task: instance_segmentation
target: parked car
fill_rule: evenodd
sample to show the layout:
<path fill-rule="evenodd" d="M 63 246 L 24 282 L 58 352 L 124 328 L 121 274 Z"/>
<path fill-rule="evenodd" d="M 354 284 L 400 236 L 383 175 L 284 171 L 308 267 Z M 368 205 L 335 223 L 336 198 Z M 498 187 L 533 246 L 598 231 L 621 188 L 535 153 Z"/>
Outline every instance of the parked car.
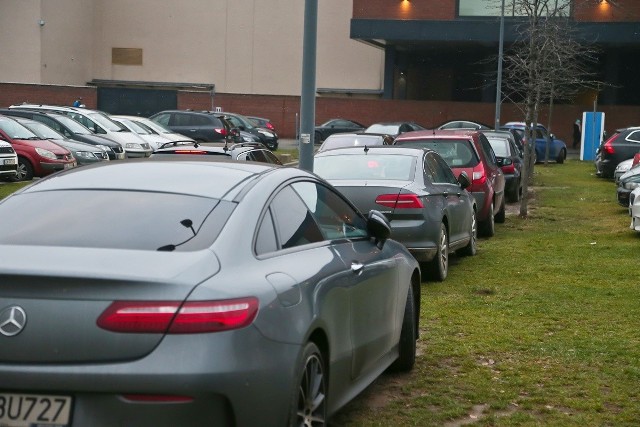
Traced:
<path fill-rule="evenodd" d="M 616 184 L 618 184 L 621 176 L 625 174 L 627 172 L 633 167 L 634 163 L 634 159 L 630 158 L 619 163 L 615 168 L 613 177 Z"/>
<path fill-rule="evenodd" d="M 625 207 L 629 207 L 629 202 L 630 193 L 636 188 L 640 186 L 640 168 L 634 168 L 621 175 L 617 185 L 616 193 L 618 202 L 621 206 Z"/>
<path fill-rule="evenodd" d="M 425 128 L 418 124 L 414 122 L 383 122 L 381 123 L 375 123 L 371 125 L 364 130 L 365 133 L 369 133 L 386 134 L 391 136 L 395 138 L 403 133 L 414 131 L 425 130 Z"/>
<path fill-rule="evenodd" d="M 167 139 L 152 131 L 148 128 L 125 116 L 115 115 L 108 116 L 114 121 L 125 127 L 130 131 L 138 135 L 142 139 L 147 142 L 153 151 L 157 150 L 163 143 L 167 142 Z"/>
<path fill-rule="evenodd" d="M 616 166 L 625 160 L 633 158 L 635 154 L 640 151 L 640 127 L 629 127 L 625 128 L 617 129 L 612 136 L 605 141 L 597 150 L 595 160 L 596 175 L 606 178 L 613 178 Z"/>
<path fill-rule="evenodd" d="M 5 116 L 0 116 L 0 139 L 9 142 L 16 153 L 18 157 L 17 173 L 13 179 L 17 181 L 30 180 L 34 177 L 43 177 L 58 171 L 75 167 L 77 164 L 76 160 L 68 150 L 50 141 L 40 138 L 13 118 Z"/>
<path fill-rule="evenodd" d="M 549 139 L 549 160 L 562 164 L 567 157 L 567 150 L 565 142 L 556 138 L 554 134 L 549 134 L 546 128 L 541 124 L 536 125 L 534 130 L 536 139 L 535 140 L 535 144 L 536 162 L 543 162 L 545 158 L 547 139 Z M 502 130 L 513 130 L 518 133 L 523 140 L 526 141 L 526 134 L 525 136 L 526 124 L 523 122 L 509 122 L 499 128 Z"/>
<path fill-rule="evenodd" d="M 329 136 L 322 144 L 319 148 L 318 152 L 339 148 L 358 146 L 368 146 L 391 145 L 393 142 L 393 138 L 388 135 L 357 133 L 337 133 Z"/>
<path fill-rule="evenodd" d="M 273 151 L 277 150 L 278 146 L 278 135 L 274 132 L 265 128 L 257 127 L 246 117 L 240 114 L 228 112 L 224 112 L 225 117 L 233 126 L 241 131 L 247 132 L 257 136 L 266 147 Z"/>
<path fill-rule="evenodd" d="M 227 145 L 220 147 L 214 147 L 198 143 L 170 142 L 161 146 L 157 151 L 152 154 L 151 159 L 160 159 L 167 158 L 167 155 L 178 155 L 183 156 L 187 155 L 194 156 L 205 156 L 225 160 L 252 161 L 271 164 L 282 165 L 278 157 L 269 150 L 260 142 L 252 143 L 242 143 Z"/>
<path fill-rule="evenodd" d="M 477 231 L 475 215 L 476 207 L 475 200 L 465 189 L 471 183 L 464 172 L 457 180 L 445 161 L 434 150 L 386 146 L 366 146 L 324 151 L 316 154 L 314 161 L 314 172 L 328 181 L 355 204 L 360 211 L 379 209 L 391 223 L 391 238 L 404 244 L 432 279 L 442 281 L 447 277 L 450 253 L 458 250 L 467 255 L 475 255 Z"/>
<path fill-rule="evenodd" d="M 137 116 L 125 115 L 119 115 L 119 117 L 123 117 L 128 119 L 142 126 L 152 132 L 163 137 L 165 139 L 169 141 L 177 141 L 196 142 L 191 138 L 187 137 L 181 134 L 177 133 L 155 121 L 149 119 L 149 118 Z"/>
<path fill-rule="evenodd" d="M 176 110 L 165 110 L 151 116 L 148 118 L 176 132 L 199 142 L 224 142 L 227 136 L 227 130 L 222 122 L 214 112 L 208 111 Z"/>
<path fill-rule="evenodd" d="M 23 404 L 18 416 L 27 425 L 38 425 L 41 411 L 48 417 L 47 425 L 106 426 L 128 425 L 161 427 L 218 425 L 251 426 L 326 425 L 330 416 L 389 368 L 404 371 L 413 369 L 419 328 L 421 282 L 419 265 L 402 244 L 389 239 L 390 227 L 383 215 L 373 210 L 365 218 L 351 203 L 325 181 L 300 169 L 240 162 L 126 160 L 88 166 L 40 180 L 0 201 L 0 313 L 1 325 L 0 368 L 4 401 L 34 402 L 37 412 Z"/>
<path fill-rule="evenodd" d="M 320 144 L 331 135 L 338 133 L 355 133 L 364 131 L 365 126 L 353 120 L 339 118 L 334 118 L 314 127 L 314 144 Z"/>
<path fill-rule="evenodd" d="M 275 127 L 271 121 L 270 119 L 261 117 L 251 116 L 245 116 L 252 121 L 254 125 L 258 127 L 265 128 L 275 133 L 276 131 Z"/>
<path fill-rule="evenodd" d="M 39 111 L 51 111 L 66 115 L 70 117 L 97 134 L 105 137 L 120 144 L 124 149 L 126 157 L 148 157 L 152 151 L 151 147 L 137 135 L 114 121 L 104 112 L 97 110 L 91 110 L 86 108 L 30 104 L 21 104 L 8 107 L 11 109 L 25 109 Z"/>
<path fill-rule="evenodd" d="M 507 131 L 482 130 L 481 132 L 486 136 L 496 156 L 498 166 L 500 166 L 505 177 L 505 196 L 509 202 L 518 202 L 522 195 L 522 177 L 523 155 L 518 148 L 515 142 L 515 139 L 511 133 Z"/>
<path fill-rule="evenodd" d="M 266 148 L 266 146 L 262 143 L 262 139 L 258 136 L 244 130 L 238 128 L 223 114 L 219 114 L 218 116 L 227 130 L 227 134 L 226 143 L 241 143 L 245 142 L 250 143 L 254 142 L 262 144 Z"/>
<path fill-rule="evenodd" d="M 630 229 L 640 233 L 640 186 L 638 186 L 630 193 L 629 198 L 629 203 L 628 207 L 629 211 L 629 215 L 631 216 L 631 220 Z"/>
<path fill-rule="evenodd" d="M 120 144 L 102 136 L 96 134 L 86 127 L 66 115 L 48 111 L 25 110 L 15 109 L 0 109 L 0 114 L 15 117 L 22 117 L 32 119 L 43 123 L 61 134 L 67 138 L 92 145 L 105 150 L 108 154 L 110 160 L 121 160 L 125 158 L 125 153 L 123 148 Z"/>
<path fill-rule="evenodd" d="M 0 139 L 0 179 L 6 179 L 15 180 L 17 173 L 18 160 L 17 155 L 11 144 L 6 141 Z"/>
<path fill-rule="evenodd" d="M 108 153 L 103 149 L 99 147 L 68 139 L 53 129 L 41 122 L 30 119 L 15 117 L 16 120 L 35 134 L 41 139 L 50 141 L 70 151 L 73 156 L 79 165 L 85 165 L 109 160 Z"/>
<path fill-rule="evenodd" d="M 412 132 L 400 136 L 394 141 L 394 145 L 406 147 L 421 147 L 429 148 L 437 152 L 447 163 L 457 177 L 464 171 L 471 179 L 471 184 L 467 190 L 475 197 L 477 208 L 476 216 L 479 223 L 479 232 L 485 236 L 493 236 L 495 232 L 495 222 L 505 222 L 505 177 L 497 163 L 495 155 L 487 138 L 480 131 L 462 130 L 432 130 Z"/>
<path fill-rule="evenodd" d="M 488 125 L 473 121 L 463 120 L 453 120 L 442 124 L 435 128 L 440 130 L 445 129 L 462 129 L 483 130 L 490 130 L 493 128 Z"/>

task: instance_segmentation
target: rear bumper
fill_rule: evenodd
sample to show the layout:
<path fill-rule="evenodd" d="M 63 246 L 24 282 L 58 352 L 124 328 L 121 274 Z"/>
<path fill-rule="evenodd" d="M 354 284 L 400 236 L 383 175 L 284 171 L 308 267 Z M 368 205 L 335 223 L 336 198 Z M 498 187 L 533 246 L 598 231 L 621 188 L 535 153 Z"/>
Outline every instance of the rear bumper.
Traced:
<path fill-rule="evenodd" d="M 166 336 L 152 353 L 138 360 L 117 363 L 48 365 L 0 364 L 3 392 L 64 395 L 73 397 L 72 426 L 108 427 L 124 425 L 161 427 L 219 425 L 254 426 L 259 415 L 261 425 L 287 425 L 288 411 L 293 391 L 294 373 L 300 349 L 298 345 L 279 343 L 265 339 L 255 327 L 247 327 L 239 335 L 237 330 L 231 333 L 203 334 L 198 338 L 188 335 Z M 129 394 L 183 396 L 189 399 L 184 402 L 142 402 L 129 400 L 123 396 Z"/>
<path fill-rule="evenodd" d="M 434 258 L 437 252 L 437 247 L 436 243 L 441 224 L 422 219 L 404 220 L 393 219 L 391 222 L 391 238 L 403 244 L 418 262 L 427 262 Z"/>

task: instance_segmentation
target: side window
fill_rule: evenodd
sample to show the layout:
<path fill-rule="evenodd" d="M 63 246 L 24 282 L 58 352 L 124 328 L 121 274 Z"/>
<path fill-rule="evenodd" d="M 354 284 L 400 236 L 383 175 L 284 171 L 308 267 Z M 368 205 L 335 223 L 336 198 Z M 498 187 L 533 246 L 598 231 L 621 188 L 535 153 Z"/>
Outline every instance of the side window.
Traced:
<path fill-rule="evenodd" d="M 273 221 L 271 211 L 268 210 L 258 230 L 255 246 L 255 250 L 258 255 L 276 251 L 278 249 L 276 235 Z"/>
<path fill-rule="evenodd" d="M 309 210 L 313 215 L 320 227 L 325 238 L 330 240 L 368 237 L 366 221 L 339 196 L 332 190 L 322 185 L 311 182 L 298 182 L 291 185 L 302 199 Z"/>
<path fill-rule="evenodd" d="M 263 153 L 262 150 L 253 150 L 248 153 L 248 160 L 257 162 L 268 163 L 268 160 Z"/>
<path fill-rule="evenodd" d="M 433 160 L 437 169 L 438 182 L 444 183 L 453 184 L 457 185 L 458 183 L 454 173 L 445 161 L 439 156 L 434 154 L 430 154 L 430 156 Z"/>
<path fill-rule="evenodd" d="M 632 131 L 625 139 L 631 142 L 640 143 L 640 131 Z"/>
<path fill-rule="evenodd" d="M 495 154 L 488 140 L 483 134 L 479 134 L 479 139 L 484 156 L 489 164 L 494 167 L 497 167 L 497 163 L 496 159 Z"/>
<path fill-rule="evenodd" d="M 154 118 L 154 122 L 155 121 L 165 126 L 169 126 L 170 116 L 170 114 L 165 114 L 162 114 Z"/>
<path fill-rule="evenodd" d="M 277 234 L 281 249 L 294 247 L 324 240 L 323 236 L 316 222 L 301 199 L 291 187 L 287 186 L 280 191 L 273 200 L 270 207 L 273 215 L 275 224 L 277 228 Z"/>
<path fill-rule="evenodd" d="M 272 164 L 282 165 L 280 164 L 282 164 L 276 155 L 275 155 L 270 151 L 264 150 L 264 154 L 267 159 L 268 162 Z"/>
<path fill-rule="evenodd" d="M 177 113 L 179 114 L 173 114 L 172 123 L 170 123 L 174 126 L 190 126 L 191 122 L 189 116 L 186 114 Z"/>
<path fill-rule="evenodd" d="M 207 117 L 196 115 L 191 115 L 193 116 L 188 116 L 189 118 L 188 126 L 207 126 L 211 124 L 210 121 Z"/>
<path fill-rule="evenodd" d="M 437 180 L 437 176 L 435 168 L 435 165 L 432 156 L 428 155 L 427 155 L 424 160 L 424 165 L 423 163 L 424 170 L 427 180 L 431 183 L 439 182 Z"/>

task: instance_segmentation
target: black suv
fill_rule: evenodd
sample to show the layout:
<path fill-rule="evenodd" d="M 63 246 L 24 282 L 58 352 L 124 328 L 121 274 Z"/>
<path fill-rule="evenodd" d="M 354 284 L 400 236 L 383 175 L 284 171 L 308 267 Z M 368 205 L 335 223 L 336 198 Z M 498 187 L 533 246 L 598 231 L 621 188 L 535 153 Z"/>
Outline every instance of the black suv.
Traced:
<path fill-rule="evenodd" d="M 225 142 L 229 132 L 215 112 L 207 111 L 177 110 L 165 110 L 148 117 L 152 120 L 155 121 L 177 133 L 181 134 L 200 142 Z"/>
<path fill-rule="evenodd" d="M 640 152 L 640 127 L 628 127 L 630 128 L 617 129 L 615 133 L 607 140 L 601 144 L 597 151 L 595 161 L 596 175 L 606 178 L 613 178 L 616 166 L 622 161 L 633 158 L 636 153 Z"/>

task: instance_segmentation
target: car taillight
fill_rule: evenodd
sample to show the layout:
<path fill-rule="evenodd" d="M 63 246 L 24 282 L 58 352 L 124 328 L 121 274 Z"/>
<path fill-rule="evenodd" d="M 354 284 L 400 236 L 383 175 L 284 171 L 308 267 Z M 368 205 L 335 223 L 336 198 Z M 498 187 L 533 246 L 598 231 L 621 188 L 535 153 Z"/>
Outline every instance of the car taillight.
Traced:
<path fill-rule="evenodd" d="M 610 143 L 612 142 L 611 139 L 606 142 L 605 143 L 603 147 L 604 152 L 608 154 L 614 154 L 615 152 L 615 150 L 612 144 Z"/>
<path fill-rule="evenodd" d="M 484 184 L 486 181 L 486 176 L 483 164 L 481 162 L 477 167 L 477 169 L 473 171 L 472 178 L 472 185 L 476 185 Z"/>
<path fill-rule="evenodd" d="M 216 128 L 213 130 L 223 136 L 225 136 L 227 135 L 227 131 L 226 128 Z"/>
<path fill-rule="evenodd" d="M 271 123 L 266 123 L 266 127 L 271 130 L 274 130 L 275 128 L 273 124 Z"/>
<path fill-rule="evenodd" d="M 424 206 L 420 198 L 415 194 L 381 194 L 375 199 L 375 203 L 384 206 L 392 208 L 423 208 Z"/>
<path fill-rule="evenodd" d="M 214 301 L 201 301 L 184 303 L 173 301 L 117 301 L 111 304 L 101 315 L 96 322 L 98 326 L 103 329 L 115 332 L 132 333 L 164 333 L 175 334 L 217 332 L 245 327 L 252 323 L 257 313 L 258 305 L 258 298 L 248 297 L 238 299 Z"/>
<path fill-rule="evenodd" d="M 506 157 L 503 161 L 501 169 L 502 169 L 503 173 L 508 174 L 514 174 L 515 172 L 515 165 L 511 159 L 507 158 Z"/>
<path fill-rule="evenodd" d="M 634 156 L 632 164 L 634 166 L 639 163 L 640 163 L 640 151 L 638 154 L 637 152 Z"/>

